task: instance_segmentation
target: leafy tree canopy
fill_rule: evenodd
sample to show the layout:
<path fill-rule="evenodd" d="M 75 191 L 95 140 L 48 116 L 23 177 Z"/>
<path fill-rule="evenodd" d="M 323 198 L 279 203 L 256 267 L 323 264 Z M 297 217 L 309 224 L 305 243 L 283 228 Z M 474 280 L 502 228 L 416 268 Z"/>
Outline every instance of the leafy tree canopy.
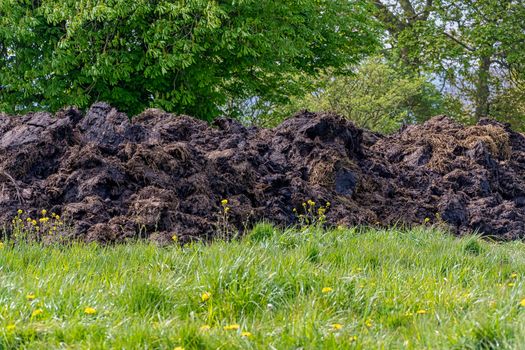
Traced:
<path fill-rule="evenodd" d="M 410 124 L 424 121 L 438 114 L 447 114 L 459 119 L 462 113 L 459 101 L 441 94 L 427 76 L 414 74 L 402 69 L 388 61 L 383 56 L 369 58 L 353 69 L 353 75 L 344 75 L 324 74 L 309 84 L 315 87 L 314 91 L 299 98 L 292 98 L 291 103 L 282 108 L 278 107 L 266 114 L 256 116 L 255 121 L 264 125 L 274 125 L 280 123 L 282 119 L 300 109 L 305 109 L 317 111 L 332 111 L 344 116 L 355 122 L 358 126 L 386 133 L 395 131 L 405 124 Z"/>
<path fill-rule="evenodd" d="M 509 102 L 516 106 L 510 109 L 520 110 L 518 100 L 509 97 L 523 95 L 525 88 L 525 3 L 521 0 L 369 0 L 376 8 L 375 17 L 382 23 L 387 35 L 385 41 L 389 43 L 391 56 L 398 59 L 406 66 L 418 72 L 430 72 L 445 84 L 452 93 L 465 101 L 465 106 L 473 110 L 471 114 L 477 118 L 488 116 L 511 122 L 516 126 L 520 125 L 515 113 L 510 119 L 501 114 Z M 522 113 L 521 120 L 525 117 Z"/>
<path fill-rule="evenodd" d="M 136 113 L 147 107 L 153 106 L 179 113 L 186 113 L 205 119 L 213 119 L 229 101 L 256 97 L 261 100 L 277 101 L 305 93 L 301 78 L 313 75 L 328 67 L 340 71 L 374 50 L 377 44 L 377 31 L 367 4 L 359 0 L 309 0 L 287 1 L 249 0 L 103 0 L 0 0 L 0 110 L 10 112 L 41 109 L 56 110 L 66 105 L 85 107 L 97 100 L 104 100 L 130 113 Z"/>

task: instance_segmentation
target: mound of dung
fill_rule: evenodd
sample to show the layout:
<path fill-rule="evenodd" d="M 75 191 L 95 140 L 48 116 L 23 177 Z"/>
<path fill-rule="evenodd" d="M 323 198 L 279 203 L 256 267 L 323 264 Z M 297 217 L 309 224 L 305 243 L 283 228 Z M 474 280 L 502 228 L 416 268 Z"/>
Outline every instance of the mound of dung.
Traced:
<path fill-rule="evenodd" d="M 263 219 L 285 225 L 298 223 L 294 208 L 301 212 L 302 203 L 310 199 L 318 203 L 331 202 L 326 221 L 331 225 L 352 225 L 359 224 L 388 225 L 397 223 L 420 224 L 425 220 L 445 222 L 458 234 L 475 231 L 503 239 L 513 239 L 525 236 L 525 180 L 522 174 L 525 169 L 525 137 L 496 122 L 484 121 L 475 126 L 463 127 L 444 117 L 436 117 L 422 125 L 407 127 L 396 134 L 386 137 L 356 128 L 351 122 L 332 114 L 301 112 L 274 129 L 248 128 L 228 119 L 218 119 L 213 126 L 186 116 L 173 116 L 157 110 L 148 110 L 130 121 L 126 115 L 102 103 L 97 103 L 84 116 L 76 109 L 63 110 L 55 115 L 36 113 L 20 117 L 0 116 L 0 221 L 9 222 L 19 207 L 34 214 L 43 208 L 60 214 L 73 225 L 75 238 L 103 241 L 119 241 L 140 235 L 167 242 L 175 234 L 181 241 L 212 238 L 218 231 L 217 226 L 221 224 L 221 199 L 228 198 L 230 207 L 228 223 L 232 229 L 241 230 Z"/>

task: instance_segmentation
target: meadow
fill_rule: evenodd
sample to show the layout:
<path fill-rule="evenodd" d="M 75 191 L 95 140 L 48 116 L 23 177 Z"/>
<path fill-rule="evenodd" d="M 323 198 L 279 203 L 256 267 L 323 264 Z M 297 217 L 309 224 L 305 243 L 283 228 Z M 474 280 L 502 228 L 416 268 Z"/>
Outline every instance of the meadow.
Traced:
<path fill-rule="evenodd" d="M 0 349 L 342 349 L 519 349 L 525 342 L 525 246 L 522 242 L 499 243 L 485 241 L 475 236 L 458 238 L 431 227 L 408 229 L 341 228 L 328 231 L 314 228 L 281 230 L 265 223 L 257 225 L 246 237 L 232 240 L 161 247 L 145 242 L 106 246 L 76 243 L 63 246 L 2 243 L 0 249 Z"/>

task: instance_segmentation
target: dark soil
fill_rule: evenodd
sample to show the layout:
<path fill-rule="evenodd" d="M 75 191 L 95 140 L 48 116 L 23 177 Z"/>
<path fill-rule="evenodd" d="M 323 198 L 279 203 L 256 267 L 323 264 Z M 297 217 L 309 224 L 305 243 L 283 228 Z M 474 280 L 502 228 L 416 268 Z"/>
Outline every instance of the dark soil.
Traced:
<path fill-rule="evenodd" d="M 462 126 L 445 117 L 436 117 L 422 125 L 409 126 L 391 136 L 383 136 L 357 128 L 350 122 L 334 114 L 301 112 L 274 129 L 248 128 L 228 119 L 218 119 L 213 126 L 186 116 L 175 116 L 156 110 L 148 110 L 133 119 L 103 103 L 93 105 L 85 115 L 73 108 L 55 114 L 35 113 L 20 117 L 0 116 L 0 221 L 9 223 L 19 207 L 34 214 L 44 208 L 62 215 L 73 226 L 75 238 L 100 241 L 120 241 L 141 235 L 158 241 L 169 242 L 174 234 L 183 242 L 193 239 L 210 239 L 216 235 L 221 224 L 221 199 L 228 199 L 230 229 L 243 230 L 256 222 L 266 220 L 282 225 L 298 223 L 294 208 L 301 214 L 304 201 L 314 200 L 316 208 L 330 201 L 327 217 L 327 225 L 360 225 L 424 224 L 445 223 L 458 234 L 476 231 L 500 239 L 517 239 L 525 236 L 525 137 L 494 121 L 484 120 L 475 126 Z"/>

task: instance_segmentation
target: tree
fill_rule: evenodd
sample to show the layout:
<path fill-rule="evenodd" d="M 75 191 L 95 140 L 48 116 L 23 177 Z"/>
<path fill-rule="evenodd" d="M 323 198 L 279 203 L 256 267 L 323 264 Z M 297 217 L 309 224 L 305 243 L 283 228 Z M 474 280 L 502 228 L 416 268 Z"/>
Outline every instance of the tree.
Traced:
<path fill-rule="evenodd" d="M 318 74 L 324 68 L 341 69 L 375 50 L 377 42 L 377 32 L 366 2 L 359 0 L 307 0 L 295 1 L 227 0 L 214 1 L 204 0 L 180 1 L 156 0 L 62 0 L 2 0 L 0 6 L 0 109 L 8 112 L 38 109 L 56 110 L 66 105 L 85 107 L 97 100 L 104 100 L 130 113 L 136 113 L 149 106 L 160 107 L 170 112 L 185 113 L 211 120 L 232 100 L 241 100 L 255 97 L 265 101 L 281 101 L 304 92 L 300 77 Z"/>
<path fill-rule="evenodd" d="M 476 119 L 485 116 L 498 116 L 491 107 L 500 92 L 505 94 L 505 88 L 514 88 L 525 80 L 525 26 L 523 20 L 525 16 L 525 4 L 519 0 L 462 0 L 458 1 L 440 0 L 371 0 L 376 8 L 376 18 L 382 22 L 388 35 L 388 41 L 393 48 L 392 53 L 409 68 L 418 72 L 431 72 L 457 95 L 464 99 L 467 106 L 471 105 Z"/>
<path fill-rule="evenodd" d="M 500 120 L 504 120 L 512 125 L 518 130 L 525 130 L 525 84 L 512 87 L 506 88 L 496 94 L 491 101 L 491 115 Z"/>
<path fill-rule="evenodd" d="M 353 74 L 342 76 L 327 74 L 316 80 L 314 84 L 317 87 L 314 92 L 300 98 L 294 98 L 291 104 L 285 110 L 279 110 L 270 117 L 266 116 L 265 122 L 271 121 L 273 125 L 279 122 L 281 118 L 300 109 L 332 111 L 344 116 L 355 122 L 358 126 L 386 133 L 398 130 L 400 126 L 424 121 L 437 114 L 445 113 L 457 115 L 459 111 L 452 109 L 447 105 L 455 101 L 446 101 L 427 77 L 408 73 L 391 64 L 382 57 L 372 57 L 353 69 Z"/>

